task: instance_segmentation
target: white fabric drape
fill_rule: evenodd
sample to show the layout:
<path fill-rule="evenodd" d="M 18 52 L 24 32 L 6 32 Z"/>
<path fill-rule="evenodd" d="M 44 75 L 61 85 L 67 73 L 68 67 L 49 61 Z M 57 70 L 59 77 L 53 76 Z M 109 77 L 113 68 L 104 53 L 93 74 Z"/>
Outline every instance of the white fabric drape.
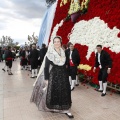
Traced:
<path fill-rule="evenodd" d="M 41 48 L 42 43 L 46 43 L 44 44 L 48 45 L 48 42 L 51 30 L 52 26 L 55 13 L 57 4 L 57 0 L 52 6 L 48 7 L 47 11 L 46 11 L 44 16 L 43 19 L 42 24 L 40 30 L 38 42 L 38 44 Z"/>

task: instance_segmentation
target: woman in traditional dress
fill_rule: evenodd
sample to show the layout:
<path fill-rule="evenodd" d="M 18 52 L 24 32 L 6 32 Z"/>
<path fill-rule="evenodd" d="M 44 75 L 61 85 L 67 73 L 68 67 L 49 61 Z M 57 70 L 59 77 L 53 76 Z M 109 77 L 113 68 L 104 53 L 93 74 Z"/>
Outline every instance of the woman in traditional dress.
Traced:
<path fill-rule="evenodd" d="M 72 114 L 71 114 L 69 110 L 71 107 L 71 91 L 70 87 L 69 78 L 66 67 L 65 62 L 66 62 L 66 58 L 64 50 L 61 47 L 62 41 L 61 37 L 57 36 L 53 39 L 53 46 L 50 44 L 46 55 L 44 59 L 44 61 L 42 65 L 43 70 L 39 75 L 34 87 L 31 99 L 31 102 L 33 102 L 37 105 L 39 110 L 46 111 L 51 111 L 56 112 L 63 113 L 69 117 L 70 118 L 74 118 Z"/>

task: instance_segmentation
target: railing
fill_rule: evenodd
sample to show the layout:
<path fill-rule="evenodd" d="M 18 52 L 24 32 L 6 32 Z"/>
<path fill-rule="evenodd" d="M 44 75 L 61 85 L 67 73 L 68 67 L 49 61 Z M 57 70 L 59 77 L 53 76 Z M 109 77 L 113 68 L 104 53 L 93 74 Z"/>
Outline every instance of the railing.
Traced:
<path fill-rule="evenodd" d="M 109 81 L 107 87 L 107 88 L 120 93 L 120 84 L 114 84 L 114 83 L 110 83 Z M 92 77 L 87 76 L 86 73 L 82 79 L 81 81 L 80 76 L 79 79 L 81 83 L 84 83 L 84 84 L 87 83 L 87 84 L 90 84 L 90 85 L 94 83 L 92 83 Z M 98 87 L 98 85 L 95 85 L 95 84 L 93 86 L 97 86 Z M 79 76 L 79 75 L 78 75 Z"/>
<path fill-rule="evenodd" d="M 107 87 L 111 89 L 113 89 L 120 92 L 120 85 L 119 84 L 115 84 L 108 82 L 108 86 Z"/>

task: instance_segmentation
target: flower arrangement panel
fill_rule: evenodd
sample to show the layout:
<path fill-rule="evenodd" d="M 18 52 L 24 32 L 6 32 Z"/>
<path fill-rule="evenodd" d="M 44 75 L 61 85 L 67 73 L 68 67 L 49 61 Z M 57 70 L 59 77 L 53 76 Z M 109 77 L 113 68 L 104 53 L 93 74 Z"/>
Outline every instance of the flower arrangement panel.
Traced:
<path fill-rule="evenodd" d="M 73 42 L 74 42 L 76 48 L 79 50 L 81 58 L 81 64 L 86 64 L 92 66 L 94 65 L 95 53 L 94 54 L 95 47 L 98 43 L 103 45 L 105 50 L 108 51 L 111 56 L 113 60 L 113 65 L 112 72 L 109 76 L 108 80 L 113 83 L 118 84 L 120 84 L 120 73 L 119 75 L 120 69 L 120 63 L 119 65 L 120 57 L 120 13 L 120 0 L 90 0 L 88 9 L 87 13 L 82 15 L 78 18 L 76 23 L 71 22 L 70 20 L 62 23 L 57 30 L 54 35 L 56 34 L 62 36 L 63 40 L 63 44 L 66 44 L 69 40 Z M 68 14 L 69 9 L 70 5 L 71 2 L 69 0 L 65 1 L 65 3 L 62 7 L 60 6 L 61 2 L 61 0 L 59 0 L 58 3 L 56 10 L 52 28 L 51 32 L 51 36 L 54 31 L 56 26 L 61 23 L 61 20 L 64 20 Z M 92 73 L 92 69 L 87 73 L 90 75 L 94 76 L 93 81 L 93 82 L 97 84 L 98 82 L 97 77 L 97 73 L 95 74 Z"/>

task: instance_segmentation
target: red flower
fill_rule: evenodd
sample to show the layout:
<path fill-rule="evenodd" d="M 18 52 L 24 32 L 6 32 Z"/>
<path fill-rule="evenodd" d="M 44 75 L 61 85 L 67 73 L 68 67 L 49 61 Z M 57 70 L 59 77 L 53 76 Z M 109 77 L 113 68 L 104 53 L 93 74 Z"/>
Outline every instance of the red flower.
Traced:
<path fill-rule="evenodd" d="M 120 31 L 117 36 L 120 38 Z"/>
<path fill-rule="evenodd" d="M 108 27 L 112 29 L 116 26 L 119 30 L 120 28 L 120 14 L 119 16 L 120 10 L 120 0 L 90 0 L 89 9 L 88 7 L 88 12 L 84 15 L 83 15 L 77 20 L 78 22 L 82 20 L 89 20 L 95 17 L 100 17 L 100 19 L 105 21 L 106 24 L 107 22 Z M 109 81 L 113 83 L 119 83 L 120 85 L 120 73 L 119 75 L 120 67 L 119 61 L 120 59 L 120 53 L 116 54 L 117 53 L 113 52 L 108 48 L 104 48 L 110 55 L 113 61 L 113 67 L 111 73 L 108 78 L 108 82 Z M 83 45 L 77 44 L 76 43 L 75 48 L 77 48 L 80 54 L 81 62 L 81 64 L 87 64 L 91 66 L 94 66 L 95 59 L 95 55 L 94 51 L 88 61 L 86 58 L 86 57 L 88 49 L 87 45 Z M 60 0 L 58 2 L 58 3 L 55 14 L 55 18 L 54 19 L 52 28 L 51 33 L 53 30 L 53 29 L 56 25 L 57 24 L 67 16 L 70 3 L 69 3 L 62 7 L 60 7 Z M 63 44 L 65 44 L 69 41 L 67 37 L 74 25 L 71 21 L 67 21 L 69 22 L 65 22 L 61 28 L 58 29 L 60 30 L 56 33 L 59 35 L 63 38 Z M 98 84 L 98 70 L 99 70 L 98 68 L 96 73 L 91 72 L 93 71 L 92 70 L 86 73 L 90 76 L 93 76 L 93 82 L 96 84 Z M 120 34 L 119 32 L 117 36 L 120 38 Z M 82 71 L 83 73 L 85 72 L 83 71 Z"/>

